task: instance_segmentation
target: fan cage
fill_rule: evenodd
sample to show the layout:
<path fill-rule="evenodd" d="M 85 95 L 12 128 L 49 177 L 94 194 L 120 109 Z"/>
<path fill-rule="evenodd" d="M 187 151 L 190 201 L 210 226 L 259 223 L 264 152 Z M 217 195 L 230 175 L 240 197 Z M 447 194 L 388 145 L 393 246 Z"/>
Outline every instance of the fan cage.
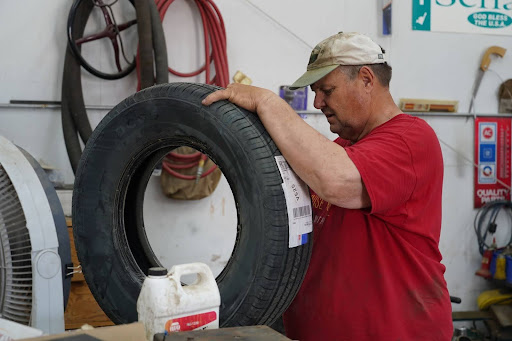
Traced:
<path fill-rule="evenodd" d="M 0 317 L 29 326 L 32 308 L 32 277 L 31 244 L 25 216 L 19 199 L 15 189 L 6 171 L 0 163 Z"/>

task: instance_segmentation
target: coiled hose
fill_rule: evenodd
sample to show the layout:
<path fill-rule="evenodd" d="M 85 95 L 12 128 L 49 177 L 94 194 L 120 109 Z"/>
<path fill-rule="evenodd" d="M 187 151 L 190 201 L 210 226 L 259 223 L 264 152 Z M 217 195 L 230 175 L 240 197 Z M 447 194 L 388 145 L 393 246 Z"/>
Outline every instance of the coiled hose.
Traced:
<path fill-rule="evenodd" d="M 494 235 L 497 227 L 496 220 L 500 212 L 503 210 L 512 218 L 512 201 L 499 200 L 501 201 L 497 201 L 489 202 L 479 209 L 475 217 L 474 224 L 474 229 L 477 237 L 479 250 L 480 254 L 483 255 L 485 250 L 491 248 L 485 241 L 489 233 Z M 508 243 L 504 246 L 508 246 L 512 244 L 512 232 Z"/>
<path fill-rule="evenodd" d="M 65 144 L 73 171 L 76 172 L 82 151 L 77 131 L 85 145 L 92 132 L 85 108 L 81 80 L 81 63 L 72 52 L 68 44 L 65 57 L 62 92 L 62 122 Z M 130 0 L 130 2 L 135 3 L 137 19 L 137 27 L 139 35 L 139 43 L 143 45 L 139 49 L 138 63 L 144 64 L 144 73 L 138 77 L 145 86 L 152 86 L 155 82 L 155 70 L 157 84 L 168 82 L 167 59 L 167 53 L 164 35 L 156 4 L 153 0 Z M 76 40 L 82 37 L 89 17 L 94 6 L 94 1 L 75 0 L 69 13 L 73 13 L 74 22 L 68 21 L 68 25 L 72 25 L 72 35 L 71 39 Z"/>
<path fill-rule="evenodd" d="M 201 17 L 203 26 L 204 38 L 205 64 L 197 70 L 189 73 L 180 72 L 168 67 L 170 73 L 179 77 L 190 77 L 198 75 L 204 71 L 205 73 L 205 83 L 217 85 L 225 88 L 229 83 L 229 71 L 227 55 L 226 34 L 223 18 L 218 8 L 212 0 L 194 0 L 199 10 Z M 169 7 L 175 0 L 156 0 L 156 4 L 162 21 L 163 21 Z M 214 77 L 211 76 L 210 65 L 212 62 L 214 65 L 215 73 Z"/>
<path fill-rule="evenodd" d="M 73 53 L 68 43 L 66 50 L 63 75 L 62 90 L 61 94 L 62 108 L 61 118 L 64 138 L 67 151 L 74 174 L 75 174 L 82 152 L 77 129 L 85 145 L 92 132 L 90 124 L 86 114 L 84 116 L 85 108 L 82 90 L 80 63 Z M 76 20 L 72 23 L 73 27 L 73 39 L 77 39 L 82 36 L 89 16 L 94 6 L 92 2 L 88 1 L 75 1 L 71 10 L 76 10 Z"/>
<path fill-rule="evenodd" d="M 179 77 L 193 77 L 205 72 L 205 83 L 218 85 L 225 88 L 229 82 L 229 72 L 227 56 L 226 37 L 226 33 L 223 18 L 218 8 L 212 0 L 194 0 L 197 6 L 202 20 L 204 36 L 205 64 L 197 70 L 189 73 L 180 72 L 168 67 L 168 71 L 172 74 Z M 192 154 L 186 155 L 170 152 L 164 159 L 162 163 L 163 170 L 180 179 L 187 180 L 197 180 L 207 176 L 213 172 L 218 167 L 214 165 L 204 173 L 202 167 L 207 157 L 199 152 Z M 155 0 L 158 11 L 160 15 L 160 20 L 163 21 L 169 7 L 175 0 Z M 181 174 L 175 170 L 192 168 L 198 166 L 198 172 L 196 176 Z M 212 62 L 215 70 L 215 74 L 212 78 L 210 67 Z M 182 163 L 186 161 L 190 163 Z"/>

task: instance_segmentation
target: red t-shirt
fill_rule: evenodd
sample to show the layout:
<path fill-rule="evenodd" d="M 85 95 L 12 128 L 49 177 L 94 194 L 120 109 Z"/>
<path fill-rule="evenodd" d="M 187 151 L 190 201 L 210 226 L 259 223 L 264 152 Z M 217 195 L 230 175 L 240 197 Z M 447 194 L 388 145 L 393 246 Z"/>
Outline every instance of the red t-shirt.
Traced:
<path fill-rule="evenodd" d="M 312 200 L 315 216 L 313 253 L 305 279 L 296 298 L 283 316 L 288 337 L 302 341 L 319 340 L 375 341 L 450 340 L 452 335 L 451 305 L 444 277 L 445 267 L 440 262 L 442 257 L 438 248 L 441 223 L 443 164 L 441 150 L 435 133 L 425 121 L 402 113 L 376 128 L 355 144 L 337 138 L 335 142 L 343 146 L 359 171 L 371 200 L 371 208 L 359 210 L 346 209 L 331 205 L 312 193 Z M 323 224 L 317 223 L 322 217 L 326 217 Z"/>

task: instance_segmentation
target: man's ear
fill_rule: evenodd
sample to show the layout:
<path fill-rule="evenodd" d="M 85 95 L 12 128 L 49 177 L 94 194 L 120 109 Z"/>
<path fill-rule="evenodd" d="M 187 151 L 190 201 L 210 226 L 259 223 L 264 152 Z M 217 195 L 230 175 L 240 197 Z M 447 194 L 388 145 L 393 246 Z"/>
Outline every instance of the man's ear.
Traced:
<path fill-rule="evenodd" d="M 371 69 L 371 68 L 367 66 L 362 66 L 359 72 L 359 76 L 362 81 L 363 81 L 365 88 L 371 89 L 373 87 L 375 79 L 375 75 Z"/>

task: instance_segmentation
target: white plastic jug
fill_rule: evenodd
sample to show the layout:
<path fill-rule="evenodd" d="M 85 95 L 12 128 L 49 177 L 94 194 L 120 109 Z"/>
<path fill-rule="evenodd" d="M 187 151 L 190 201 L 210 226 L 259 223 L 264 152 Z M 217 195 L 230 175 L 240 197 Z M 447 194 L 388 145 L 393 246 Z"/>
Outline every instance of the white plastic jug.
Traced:
<path fill-rule="evenodd" d="M 219 327 L 219 317 L 220 295 L 216 281 L 209 267 L 202 263 L 192 263 L 173 266 L 169 272 L 164 268 L 150 268 L 148 275 L 143 284 L 137 303 L 138 320 L 144 324 L 147 341 L 153 341 L 154 334 L 159 333 L 185 331 L 201 329 L 214 329 Z M 181 286 L 181 276 L 188 274 L 197 274 L 198 280 L 191 285 Z"/>

